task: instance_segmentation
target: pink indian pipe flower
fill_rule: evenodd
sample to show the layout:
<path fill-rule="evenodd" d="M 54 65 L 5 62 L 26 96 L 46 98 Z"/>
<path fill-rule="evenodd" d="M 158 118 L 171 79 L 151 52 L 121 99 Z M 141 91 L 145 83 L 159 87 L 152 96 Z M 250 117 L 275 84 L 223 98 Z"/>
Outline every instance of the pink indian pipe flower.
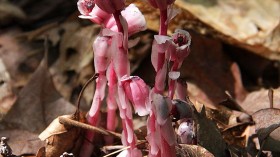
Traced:
<path fill-rule="evenodd" d="M 175 91 L 176 80 L 178 79 L 180 74 L 179 70 L 185 58 L 189 55 L 190 51 L 191 38 L 190 34 L 186 31 L 179 29 L 178 28 L 172 36 L 172 41 L 166 54 L 166 59 L 173 62 L 173 64 L 170 70 L 169 75 L 170 80 L 169 81 L 169 94 L 168 94 L 170 98 L 173 98 Z M 170 77 L 172 76 L 178 76 L 176 77 Z"/>
<path fill-rule="evenodd" d="M 175 0 L 148 0 L 149 3 L 155 8 L 157 8 L 161 10 L 166 10 L 169 4 L 170 6 L 173 2 L 174 3 Z"/>
<path fill-rule="evenodd" d="M 128 29 L 127 27 L 128 34 L 129 36 L 140 31 L 142 31 L 146 29 L 146 22 L 144 17 L 140 10 L 133 4 L 131 4 L 127 7 L 122 11 L 121 10 L 121 14 L 127 22 L 128 24 Z M 89 19 L 93 22 L 101 25 L 104 27 L 116 32 L 118 32 L 118 28 L 116 24 L 116 22 L 112 14 L 109 14 L 101 9 L 97 6 L 95 6 L 90 13 L 86 14 L 87 10 L 80 10 L 81 15 L 78 17 L 85 19 Z M 85 4 L 83 3 L 79 4 L 81 5 Z"/>
<path fill-rule="evenodd" d="M 116 12 L 117 11 L 123 10 L 125 7 L 125 0 L 95 0 L 96 5 L 100 6 L 98 7 L 110 14 L 112 14 Z"/>
<path fill-rule="evenodd" d="M 139 77 L 137 76 L 129 76 L 131 77 L 124 76 L 121 80 L 122 85 L 124 89 L 126 95 L 133 105 L 135 109 L 135 112 L 139 114 L 137 115 L 143 116 L 147 115 L 149 112 L 147 105 L 148 105 L 149 95 L 149 89 L 145 82 Z"/>
<path fill-rule="evenodd" d="M 171 61 L 178 62 L 181 64 L 185 58 L 189 55 L 190 51 L 191 37 L 189 33 L 187 31 L 179 29 L 176 29 L 174 34 L 172 36 L 172 41 L 167 54 L 166 55 L 167 59 Z"/>

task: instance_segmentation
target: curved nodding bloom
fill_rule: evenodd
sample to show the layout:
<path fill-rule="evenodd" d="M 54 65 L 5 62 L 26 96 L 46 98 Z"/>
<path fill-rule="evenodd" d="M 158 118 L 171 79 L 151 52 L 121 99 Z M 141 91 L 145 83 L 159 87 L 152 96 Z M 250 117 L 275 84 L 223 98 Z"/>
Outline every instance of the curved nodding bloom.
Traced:
<path fill-rule="evenodd" d="M 100 6 L 98 7 L 100 8 L 106 12 L 110 14 L 115 13 L 117 11 L 123 10 L 125 7 L 125 0 L 95 0 L 96 5 Z"/>
<path fill-rule="evenodd" d="M 144 116 L 148 114 L 149 113 L 149 109 L 148 111 L 147 107 L 149 95 L 149 89 L 145 82 L 139 77 L 137 76 L 132 76 L 128 77 L 126 76 L 122 78 L 121 82 L 124 89 L 125 93 L 134 106 L 135 110 L 135 112 L 139 114 L 140 116 Z"/>
<path fill-rule="evenodd" d="M 173 3 L 174 3 L 175 0 L 148 0 L 149 3 L 155 8 L 159 8 L 161 10 L 166 10 L 168 6 L 169 5 Z"/>

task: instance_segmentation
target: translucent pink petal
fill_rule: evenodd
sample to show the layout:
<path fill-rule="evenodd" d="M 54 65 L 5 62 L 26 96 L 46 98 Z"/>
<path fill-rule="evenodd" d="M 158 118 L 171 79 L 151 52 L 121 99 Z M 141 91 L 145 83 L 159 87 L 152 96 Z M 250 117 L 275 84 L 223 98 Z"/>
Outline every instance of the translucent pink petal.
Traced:
<path fill-rule="evenodd" d="M 91 16 L 90 20 L 95 23 L 98 24 L 102 25 L 106 23 L 112 16 L 113 18 L 112 14 L 109 14 L 101 9 L 96 5 L 89 14 L 90 18 Z"/>
<path fill-rule="evenodd" d="M 121 12 L 121 13 L 126 20 L 128 24 L 128 33 L 129 35 L 142 31 L 146 29 L 146 21 L 144 16 L 141 12 L 134 4 L 130 4 L 126 9 Z"/>
<path fill-rule="evenodd" d="M 111 60 L 111 55 L 109 49 L 110 44 L 109 43 L 110 37 L 108 37 L 98 36 L 95 40 L 93 44 L 94 56 L 94 60 L 95 70 L 97 73 L 104 72 L 105 72 L 108 67 L 109 64 Z"/>
<path fill-rule="evenodd" d="M 121 12 L 122 15 L 127 22 L 128 26 L 127 28 L 129 36 L 138 32 L 142 31 L 146 29 L 146 22 L 144 16 L 140 11 L 134 4 L 130 4 L 126 9 Z M 118 31 L 118 27 L 117 26 L 114 18 L 112 16 L 107 22 L 106 24 L 105 22 L 105 27 L 110 29 L 113 31 Z"/>
<path fill-rule="evenodd" d="M 125 120 L 126 128 L 125 128 L 127 132 L 127 141 L 128 143 L 132 143 L 133 142 L 134 134 L 132 123 L 132 121 L 128 119 Z"/>

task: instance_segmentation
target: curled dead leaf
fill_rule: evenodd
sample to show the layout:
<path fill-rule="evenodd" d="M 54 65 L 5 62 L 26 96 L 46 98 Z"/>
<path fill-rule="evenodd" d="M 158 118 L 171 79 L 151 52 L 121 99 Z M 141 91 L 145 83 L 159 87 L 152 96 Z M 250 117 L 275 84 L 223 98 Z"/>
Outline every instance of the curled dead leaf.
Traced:
<path fill-rule="evenodd" d="M 58 117 L 38 136 L 41 140 L 46 142 L 45 151 L 45 156 L 50 157 L 57 157 L 64 153 L 65 152 L 71 152 L 75 154 L 77 154 L 80 146 L 83 139 L 81 138 L 84 136 L 81 136 L 83 132 L 81 128 L 65 125 L 61 124 L 59 121 L 59 117 Z M 59 116 L 71 119 L 75 119 L 76 118 L 72 115 Z M 86 120 L 83 118 L 81 118 L 81 122 L 83 122 Z M 84 118 L 84 115 L 79 116 Z"/>

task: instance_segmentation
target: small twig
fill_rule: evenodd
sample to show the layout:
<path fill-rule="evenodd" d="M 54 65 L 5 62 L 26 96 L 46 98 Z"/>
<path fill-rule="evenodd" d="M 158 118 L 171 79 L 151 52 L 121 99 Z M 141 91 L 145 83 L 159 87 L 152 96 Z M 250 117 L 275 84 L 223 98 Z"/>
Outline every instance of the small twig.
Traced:
<path fill-rule="evenodd" d="M 75 118 L 76 116 L 78 121 L 79 119 L 79 113 L 80 103 L 83 93 L 86 88 L 91 82 L 97 78 L 98 78 L 99 74 L 97 73 L 95 74 L 88 80 L 87 81 L 82 88 L 82 89 L 79 94 L 77 102 L 77 109 L 74 115 L 75 115 Z"/>
<path fill-rule="evenodd" d="M 59 117 L 59 122 L 62 124 L 66 125 L 73 126 L 88 130 L 100 133 L 104 135 L 117 137 L 117 138 L 121 139 L 121 134 L 110 131 L 100 128 L 96 127 L 83 123 L 67 118 L 63 117 Z"/>
<path fill-rule="evenodd" d="M 270 108 L 273 108 L 274 104 L 273 105 L 273 100 L 274 92 L 272 88 L 270 88 L 268 92 L 268 96 L 270 104 Z"/>
<path fill-rule="evenodd" d="M 103 146 L 102 150 L 107 151 L 109 151 L 122 149 L 126 146 L 120 145 L 111 145 L 109 146 Z"/>

